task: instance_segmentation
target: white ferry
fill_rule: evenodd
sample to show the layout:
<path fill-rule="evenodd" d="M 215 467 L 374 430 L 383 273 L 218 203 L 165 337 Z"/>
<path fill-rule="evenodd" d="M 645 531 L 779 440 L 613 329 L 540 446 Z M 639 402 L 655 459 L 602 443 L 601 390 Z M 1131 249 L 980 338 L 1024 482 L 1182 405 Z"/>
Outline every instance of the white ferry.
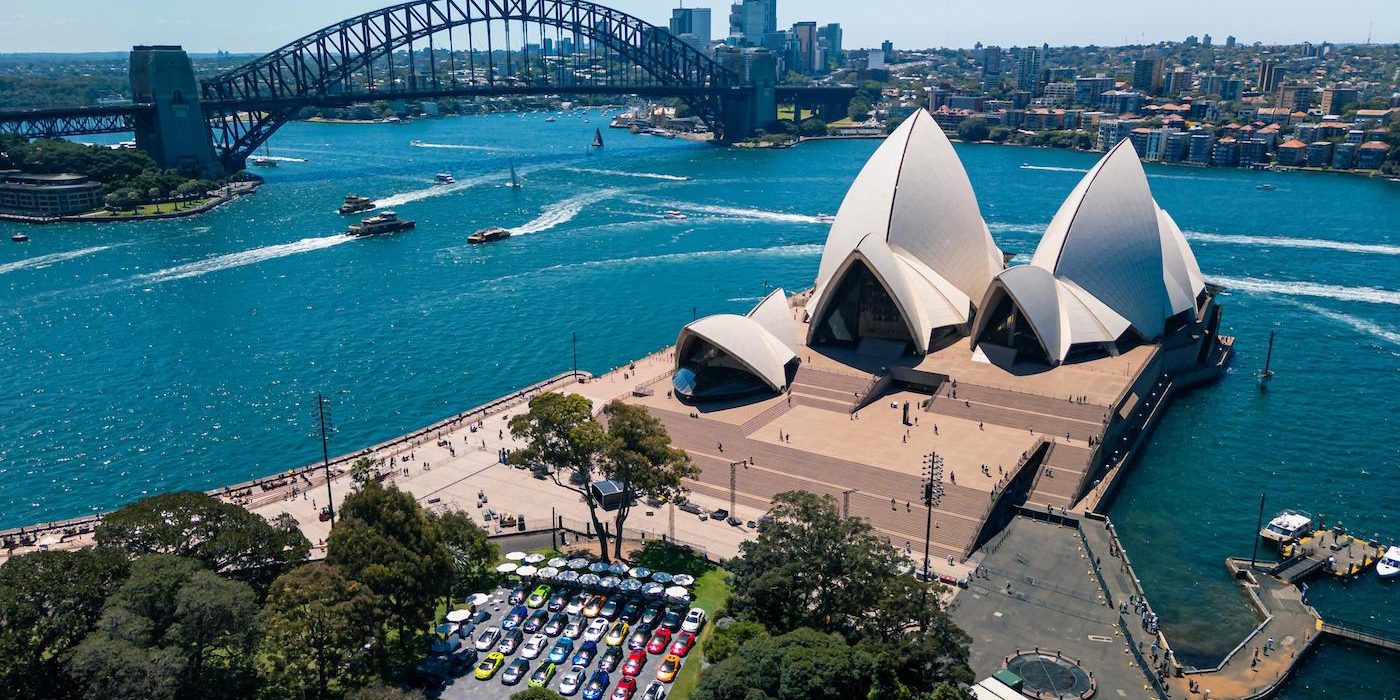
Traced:
<path fill-rule="evenodd" d="M 364 219 L 359 223 L 350 225 L 347 230 L 347 234 L 353 237 L 360 238 L 391 234 L 414 228 L 416 223 L 412 220 L 399 219 L 394 211 L 385 211 L 379 215 Z"/>
<path fill-rule="evenodd" d="M 1382 558 L 1376 563 L 1376 570 L 1379 577 L 1383 579 L 1390 579 L 1400 576 L 1400 546 L 1390 546 L 1387 550 Z"/>
<path fill-rule="evenodd" d="M 1280 545 L 1292 542 L 1312 532 L 1312 521 L 1309 514 L 1298 511 L 1285 510 L 1272 519 L 1268 523 L 1260 532 L 1260 536 L 1266 540 Z"/>

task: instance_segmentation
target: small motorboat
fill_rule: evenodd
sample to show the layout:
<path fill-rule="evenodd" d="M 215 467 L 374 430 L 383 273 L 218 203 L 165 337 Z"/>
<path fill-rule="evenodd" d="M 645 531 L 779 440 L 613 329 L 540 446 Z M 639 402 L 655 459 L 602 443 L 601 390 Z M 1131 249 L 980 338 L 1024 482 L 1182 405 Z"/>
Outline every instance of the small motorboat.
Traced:
<path fill-rule="evenodd" d="M 456 182 L 453 176 L 449 173 L 439 173 L 435 175 L 435 183 L 440 185 L 453 184 Z"/>
<path fill-rule="evenodd" d="M 836 218 L 835 216 L 823 213 L 816 216 L 816 222 L 821 223 L 827 224 L 835 222 Z"/>
<path fill-rule="evenodd" d="M 511 232 L 507 229 L 500 227 L 490 227 L 477 231 L 468 237 L 468 244 L 483 244 L 500 241 L 507 239 L 511 236 Z"/>
<path fill-rule="evenodd" d="M 1376 563 L 1376 571 L 1379 577 L 1383 579 L 1391 579 L 1400 576 L 1400 546 L 1390 546 L 1387 550 L 1382 558 Z"/>
<path fill-rule="evenodd" d="M 1271 519 L 1268 523 L 1259 533 L 1264 540 L 1280 545 L 1287 544 L 1311 533 L 1312 520 L 1309 514 L 1298 511 L 1286 510 Z"/>
<path fill-rule="evenodd" d="M 664 218 L 672 220 L 682 220 L 689 218 L 686 214 L 678 210 L 666 210 L 663 214 Z"/>
<path fill-rule="evenodd" d="M 30 237 L 26 233 L 18 232 L 11 235 L 10 238 L 11 241 L 17 243 L 21 243 L 29 241 Z"/>
<path fill-rule="evenodd" d="M 1276 188 L 1271 184 L 1265 183 L 1261 183 L 1256 185 L 1256 190 L 1267 191 L 1271 191 Z"/>

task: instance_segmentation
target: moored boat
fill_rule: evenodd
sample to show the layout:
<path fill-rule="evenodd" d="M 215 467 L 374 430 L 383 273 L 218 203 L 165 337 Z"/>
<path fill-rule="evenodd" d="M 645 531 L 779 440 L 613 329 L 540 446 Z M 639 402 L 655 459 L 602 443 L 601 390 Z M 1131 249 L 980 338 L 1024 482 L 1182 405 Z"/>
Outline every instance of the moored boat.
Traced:
<path fill-rule="evenodd" d="M 374 208 L 374 203 L 372 199 L 359 195 L 351 194 L 346 196 L 344 201 L 338 210 L 341 215 L 356 213 L 370 210 Z"/>
<path fill-rule="evenodd" d="M 20 232 L 12 234 L 10 238 L 12 242 L 19 243 L 27 242 L 30 238 L 27 233 Z"/>
<path fill-rule="evenodd" d="M 1400 546 L 1390 546 L 1380 560 L 1377 561 L 1376 567 L 1376 571 L 1379 577 L 1383 579 L 1390 579 L 1400 576 Z"/>
<path fill-rule="evenodd" d="M 416 223 L 412 220 L 399 219 L 394 211 L 385 211 L 379 215 L 364 219 L 359 223 L 350 225 L 347 229 L 347 234 L 353 237 L 367 237 L 391 234 L 414 228 Z"/>
<path fill-rule="evenodd" d="M 267 156 L 255 156 L 251 158 L 251 164 L 258 167 L 277 167 L 277 161 Z"/>
<path fill-rule="evenodd" d="M 500 227 L 490 227 L 477 231 L 468 237 L 468 244 L 482 244 L 504 240 L 511 236 L 510 230 Z"/>
<path fill-rule="evenodd" d="M 1286 510 L 1271 519 L 1268 523 L 1259 533 L 1263 539 L 1280 545 L 1289 543 L 1311 533 L 1312 520 L 1309 514 L 1298 511 Z"/>

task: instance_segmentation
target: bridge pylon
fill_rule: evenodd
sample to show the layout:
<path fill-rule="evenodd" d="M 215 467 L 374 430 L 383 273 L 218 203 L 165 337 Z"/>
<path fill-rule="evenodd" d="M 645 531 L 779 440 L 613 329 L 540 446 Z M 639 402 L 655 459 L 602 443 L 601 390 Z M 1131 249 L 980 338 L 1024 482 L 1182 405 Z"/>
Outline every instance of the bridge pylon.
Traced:
<path fill-rule="evenodd" d="M 203 177 L 214 177 L 224 174 L 224 170 L 214 152 L 209 124 L 200 104 L 200 88 L 196 82 L 189 57 L 180 46 L 134 46 L 130 56 L 130 79 L 134 102 L 153 104 L 153 109 L 137 115 L 134 121 L 137 146 L 152 157 L 160 167 L 196 171 Z"/>

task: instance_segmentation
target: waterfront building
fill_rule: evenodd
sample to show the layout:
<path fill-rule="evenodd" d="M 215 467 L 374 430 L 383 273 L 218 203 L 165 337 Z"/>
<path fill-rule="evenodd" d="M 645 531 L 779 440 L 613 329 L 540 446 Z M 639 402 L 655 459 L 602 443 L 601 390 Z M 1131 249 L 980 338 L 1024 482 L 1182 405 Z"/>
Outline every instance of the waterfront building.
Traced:
<path fill-rule="evenodd" d="M 90 180 L 84 175 L 71 173 L 45 174 L 27 174 L 17 170 L 0 170 L 0 213 L 36 217 L 62 216 L 90 211 L 101 208 L 104 200 L 104 191 L 101 184 Z"/>
<path fill-rule="evenodd" d="M 711 30 L 712 22 L 710 8 L 687 8 L 681 7 L 673 9 L 669 25 L 670 32 L 701 51 L 707 51 L 710 44 L 712 34 Z"/>
<path fill-rule="evenodd" d="M 1321 103 L 1321 108 L 1324 114 L 1331 115 L 1339 115 L 1349 107 L 1360 101 L 1360 90 L 1353 88 L 1334 87 L 1325 89 L 1322 94 Z"/>
<path fill-rule="evenodd" d="M 1333 143 L 1326 141 L 1317 141 L 1307 145 L 1306 150 L 1306 164 L 1311 167 L 1325 167 L 1331 164 L 1333 153 Z"/>
<path fill-rule="evenodd" d="M 1128 90 L 1108 90 L 1101 95 L 1098 105 L 1101 110 L 1115 114 L 1137 114 L 1142 112 L 1145 102 L 1145 96 L 1139 92 Z"/>
<path fill-rule="evenodd" d="M 1239 141 L 1239 160 L 1238 164 L 1242 167 L 1248 167 L 1253 165 L 1267 162 L 1268 142 L 1259 138 L 1250 138 Z"/>
<path fill-rule="evenodd" d="M 1353 168 L 1356 162 L 1357 148 L 1357 144 L 1349 143 L 1338 143 L 1333 146 L 1332 156 L 1330 164 L 1330 167 L 1336 169 L 1349 169 Z"/>
<path fill-rule="evenodd" d="M 676 369 L 672 382 L 677 395 L 686 400 L 721 400 L 737 398 L 765 391 L 781 393 L 786 390 L 798 363 L 798 343 L 784 290 L 778 287 L 745 315 L 722 314 L 703 317 L 683 327 L 676 342 Z"/>
<path fill-rule="evenodd" d="M 1163 60 L 1153 52 L 1149 52 L 1149 55 L 1134 61 L 1133 75 L 1131 84 L 1133 88 L 1152 95 L 1161 94 L 1163 79 Z"/>
<path fill-rule="evenodd" d="M 974 112 L 981 112 L 985 110 L 985 104 L 986 96 L 982 95 L 953 95 L 948 97 L 945 103 L 950 110 L 964 110 Z"/>
<path fill-rule="evenodd" d="M 1191 134 L 1185 131 L 1174 130 L 1167 132 L 1163 146 L 1161 161 L 1168 163 L 1178 163 L 1183 162 L 1188 158 Z"/>
<path fill-rule="evenodd" d="M 1307 164 L 1305 154 L 1308 145 L 1302 141 L 1291 139 L 1278 146 L 1276 154 L 1276 161 L 1279 165 L 1288 166 L 1299 166 Z"/>
<path fill-rule="evenodd" d="M 1065 110 L 1061 109 L 1036 108 L 1024 111 L 1024 116 L 1021 127 L 1031 131 L 1049 130 L 1059 130 L 1065 128 Z"/>
<path fill-rule="evenodd" d="M 1384 163 L 1389 151 L 1388 143 L 1381 141 L 1368 141 L 1357 147 L 1356 168 L 1372 170 L 1379 169 Z"/>
<path fill-rule="evenodd" d="M 1207 166 L 1211 164 L 1211 160 L 1215 138 L 1211 132 L 1203 129 L 1194 129 L 1189 132 L 1189 139 L 1187 161 L 1193 164 Z"/>
<path fill-rule="evenodd" d="M 1276 90 L 1282 76 L 1275 61 L 1270 60 L 1266 60 L 1261 62 L 1257 75 L 1255 84 L 1255 88 L 1261 92 L 1266 93 L 1270 93 Z"/>
<path fill-rule="evenodd" d="M 1240 165 L 1240 144 L 1234 137 L 1227 136 L 1218 140 L 1211 149 L 1210 165 L 1220 167 L 1235 167 Z"/>
<path fill-rule="evenodd" d="M 1113 78 L 1100 75 L 1093 77 L 1080 77 L 1075 79 L 1075 91 L 1074 100 L 1077 104 L 1094 107 L 1099 106 L 1101 96 L 1104 92 L 1114 89 L 1116 83 Z"/>

